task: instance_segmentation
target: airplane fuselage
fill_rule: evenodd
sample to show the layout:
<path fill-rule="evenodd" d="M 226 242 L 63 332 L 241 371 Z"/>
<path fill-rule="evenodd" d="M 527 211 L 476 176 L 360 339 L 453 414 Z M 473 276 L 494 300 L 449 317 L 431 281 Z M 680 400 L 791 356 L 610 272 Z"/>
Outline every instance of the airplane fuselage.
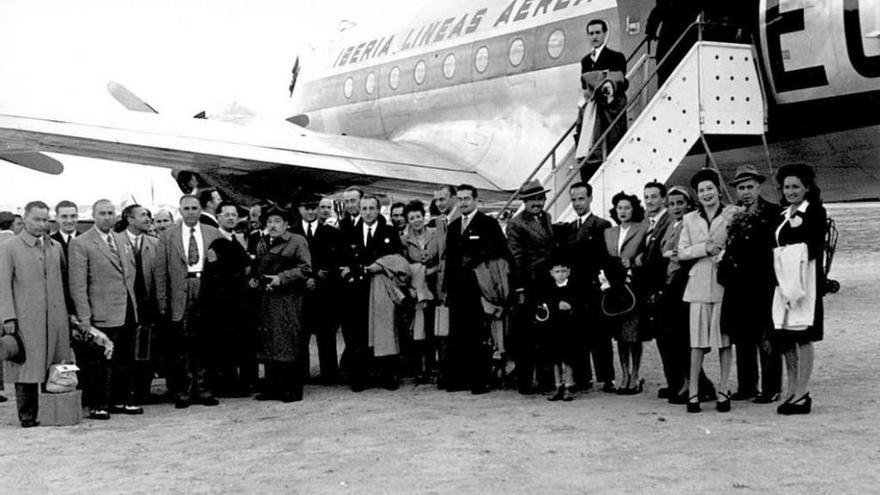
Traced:
<path fill-rule="evenodd" d="M 402 29 L 391 28 L 369 32 L 358 27 L 347 31 L 323 56 L 303 62 L 303 78 L 293 96 L 297 112 L 309 116 L 309 127 L 320 131 L 411 142 L 427 146 L 480 173 L 501 188 L 515 188 L 575 118 L 579 93 L 580 60 L 589 49 L 584 27 L 590 19 L 604 19 L 610 26 L 607 46 L 629 54 L 642 39 L 653 0 L 486 0 L 479 2 L 447 2 L 419 14 Z M 880 5 L 870 0 L 820 0 L 779 4 L 779 0 L 749 1 L 769 106 L 768 134 L 774 161 L 805 161 L 821 168 L 839 168 L 832 194 L 838 199 L 863 199 L 877 196 L 880 114 L 875 111 L 880 93 Z M 763 161 L 760 143 L 744 142 L 718 153 L 722 168 L 731 168 L 744 161 Z M 682 171 L 703 163 L 695 157 Z"/>

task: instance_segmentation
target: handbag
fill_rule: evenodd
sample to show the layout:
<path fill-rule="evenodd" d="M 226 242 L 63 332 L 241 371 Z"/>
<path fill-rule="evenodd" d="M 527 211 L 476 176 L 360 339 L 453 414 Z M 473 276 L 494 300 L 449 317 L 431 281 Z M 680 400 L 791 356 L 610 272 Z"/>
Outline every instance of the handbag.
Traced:
<path fill-rule="evenodd" d="M 79 369 L 76 365 L 67 363 L 51 365 L 49 369 L 49 376 L 46 383 L 45 390 L 50 393 L 62 393 L 74 391 L 78 383 L 77 375 L 76 373 Z"/>
<path fill-rule="evenodd" d="M 439 305 L 435 308 L 435 321 L 434 336 L 439 337 L 447 337 L 449 334 L 449 309 L 447 306 Z"/>

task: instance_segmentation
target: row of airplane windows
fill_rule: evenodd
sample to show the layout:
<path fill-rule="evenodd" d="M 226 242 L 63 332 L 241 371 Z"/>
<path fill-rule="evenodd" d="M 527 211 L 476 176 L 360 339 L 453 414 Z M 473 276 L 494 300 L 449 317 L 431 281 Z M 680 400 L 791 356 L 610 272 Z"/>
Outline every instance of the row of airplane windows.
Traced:
<path fill-rule="evenodd" d="M 549 56 L 554 59 L 561 57 L 565 46 L 565 35 L 562 29 L 557 29 L 548 37 L 546 49 Z M 521 64 L 525 55 L 525 41 L 521 38 L 516 38 L 511 41 L 508 51 L 508 59 L 511 65 L 515 67 Z M 487 70 L 489 62 L 489 50 L 487 46 L 483 45 L 474 52 L 474 69 L 479 73 L 483 73 Z M 456 69 L 456 59 L 455 54 L 451 53 L 445 57 L 442 67 L 443 76 L 447 79 L 453 79 Z M 416 84 L 420 85 L 424 83 L 427 69 L 425 60 L 421 59 L 416 63 L 413 73 L 413 77 Z M 395 66 L 390 71 L 388 81 L 389 88 L 393 90 L 398 89 L 400 81 L 400 66 Z M 376 90 L 377 78 L 375 72 L 371 72 L 367 75 L 364 85 L 364 89 L 368 95 L 372 95 Z M 344 97 L 349 98 L 353 97 L 354 81 L 353 77 L 347 77 L 343 87 Z"/>

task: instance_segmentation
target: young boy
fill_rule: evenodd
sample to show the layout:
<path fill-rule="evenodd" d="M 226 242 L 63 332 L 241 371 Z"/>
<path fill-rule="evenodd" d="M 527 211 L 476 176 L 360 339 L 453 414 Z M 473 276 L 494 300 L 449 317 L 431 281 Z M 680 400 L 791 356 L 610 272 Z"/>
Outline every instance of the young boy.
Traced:
<path fill-rule="evenodd" d="M 572 358 L 572 349 L 576 349 L 575 326 L 575 291 L 569 284 L 570 264 L 564 256 L 557 255 L 552 258 L 550 272 L 551 280 L 543 289 L 539 295 L 536 319 L 545 325 L 544 340 L 547 357 L 553 365 L 555 382 L 557 390 L 548 400 L 553 401 L 569 401 L 573 400 L 570 390 L 573 385 Z"/>

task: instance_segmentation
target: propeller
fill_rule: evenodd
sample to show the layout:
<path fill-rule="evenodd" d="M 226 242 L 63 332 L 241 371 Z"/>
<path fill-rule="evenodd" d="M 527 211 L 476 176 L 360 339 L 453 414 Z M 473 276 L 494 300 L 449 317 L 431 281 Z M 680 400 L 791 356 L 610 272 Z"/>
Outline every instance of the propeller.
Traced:
<path fill-rule="evenodd" d="M 292 97 L 296 84 L 300 70 L 300 65 L 299 56 L 297 56 L 291 72 L 291 80 L 288 90 L 289 88 L 290 97 Z"/>
<path fill-rule="evenodd" d="M 141 99 L 128 89 L 120 84 L 112 81 L 107 84 L 107 91 L 122 105 L 129 110 L 133 111 L 158 114 L 158 111 Z"/>
<path fill-rule="evenodd" d="M 10 152 L 0 152 L 0 159 L 29 169 L 48 174 L 54 175 L 58 175 L 62 173 L 64 168 L 61 162 L 42 153 L 29 151 L 25 152 Z"/>

